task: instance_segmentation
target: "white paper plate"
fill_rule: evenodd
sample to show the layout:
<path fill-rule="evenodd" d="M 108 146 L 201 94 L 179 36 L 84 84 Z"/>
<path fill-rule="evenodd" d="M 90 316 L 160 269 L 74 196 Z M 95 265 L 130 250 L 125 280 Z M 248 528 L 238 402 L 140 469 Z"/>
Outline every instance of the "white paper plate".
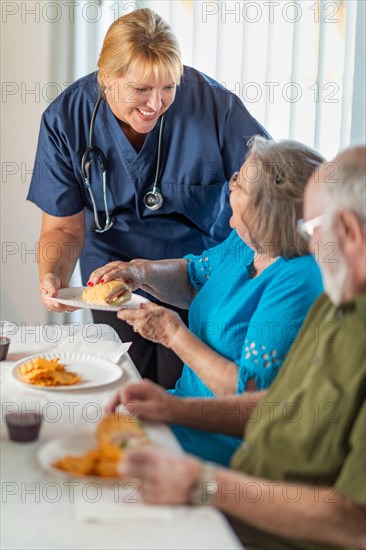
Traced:
<path fill-rule="evenodd" d="M 48 297 L 46 299 L 53 301 L 72 307 L 106 311 L 114 311 L 116 312 L 122 309 L 138 309 L 141 303 L 148 303 L 149 300 L 137 294 L 132 293 L 131 300 L 118 306 L 114 306 L 90 304 L 87 303 L 82 300 L 82 294 L 86 287 L 74 287 L 72 288 L 66 288 L 58 290 L 58 296 L 54 298 Z"/>
<path fill-rule="evenodd" d="M 49 353 L 33 355 L 25 358 L 17 362 L 12 370 L 12 375 L 16 381 L 23 385 L 36 389 L 50 391 L 73 391 L 99 387 L 116 381 L 123 375 L 123 369 L 119 366 L 107 360 L 89 355 L 79 353 Z M 19 372 L 19 367 L 28 361 L 40 357 L 42 357 L 48 360 L 56 358 L 60 358 L 60 363 L 64 364 L 66 369 L 81 375 L 82 379 L 78 384 L 72 385 L 65 385 L 48 387 L 32 385 L 22 381 Z"/>
<path fill-rule="evenodd" d="M 121 481 L 121 478 L 104 477 L 94 476 L 85 476 L 73 474 L 59 469 L 53 466 L 56 461 L 68 455 L 82 455 L 86 452 L 96 448 L 97 441 L 94 435 L 76 434 L 75 435 L 67 437 L 51 440 L 40 448 L 37 453 L 37 459 L 43 469 L 48 472 L 59 477 L 71 479 L 70 478 L 90 480 L 104 483 L 116 480 Z"/>

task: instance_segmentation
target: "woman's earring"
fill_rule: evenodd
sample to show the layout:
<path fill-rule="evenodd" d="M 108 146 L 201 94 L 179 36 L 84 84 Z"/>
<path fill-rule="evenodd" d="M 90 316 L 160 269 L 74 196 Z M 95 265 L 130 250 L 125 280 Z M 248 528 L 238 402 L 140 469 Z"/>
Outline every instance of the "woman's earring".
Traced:
<path fill-rule="evenodd" d="M 276 175 L 276 176 L 273 183 L 276 185 L 280 185 L 284 182 L 284 178 L 282 176 L 278 175 Z"/>

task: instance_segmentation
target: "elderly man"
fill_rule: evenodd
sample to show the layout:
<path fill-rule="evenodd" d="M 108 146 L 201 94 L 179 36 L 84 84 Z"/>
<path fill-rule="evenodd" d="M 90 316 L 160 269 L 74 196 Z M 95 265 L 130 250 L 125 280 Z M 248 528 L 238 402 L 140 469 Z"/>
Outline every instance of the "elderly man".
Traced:
<path fill-rule="evenodd" d="M 113 411 L 121 401 L 145 419 L 177 423 L 239 436 L 245 431 L 245 441 L 232 458 L 230 471 L 187 455 L 177 456 L 152 448 L 132 451 L 125 457 L 124 472 L 142 479 L 142 494 L 145 501 L 160 504 L 211 504 L 226 514 L 247 549 L 297 549 L 345 547 L 366 548 L 365 508 L 366 504 L 365 471 L 366 415 L 364 398 L 366 386 L 365 353 L 366 259 L 366 148 L 358 147 L 339 154 L 334 161 L 323 166 L 307 184 L 305 199 L 304 221 L 299 221 L 299 229 L 309 237 L 310 245 L 321 266 L 326 291 L 313 306 L 275 382 L 268 391 L 208 400 L 175 398 L 148 381 L 122 388 L 109 407 Z"/>

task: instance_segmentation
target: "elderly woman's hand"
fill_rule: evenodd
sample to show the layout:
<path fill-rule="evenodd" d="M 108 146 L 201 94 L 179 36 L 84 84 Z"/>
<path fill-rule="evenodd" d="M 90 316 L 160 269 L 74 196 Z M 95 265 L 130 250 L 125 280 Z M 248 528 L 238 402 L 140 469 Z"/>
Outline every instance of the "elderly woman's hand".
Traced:
<path fill-rule="evenodd" d="M 197 459 L 188 455 L 179 455 L 151 446 L 129 451 L 124 456 L 123 462 L 120 466 L 120 473 L 132 478 L 137 478 L 141 480 L 141 486 L 140 493 L 145 503 L 158 504 L 180 505 L 189 503 L 191 492 L 194 487 L 199 481 L 202 469 L 202 463 Z"/>
<path fill-rule="evenodd" d="M 145 273 L 144 260 L 133 260 L 129 262 L 115 261 L 107 264 L 91 273 L 88 283 L 88 286 L 93 286 L 99 283 L 105 283 L 112 280 L 121 280 L 127 284 L 132 291 L 140 288 L 144 281 Z"/>
<path fill-rule="evenodd" d="M 48 297 L 56 298 L 60 289 L 67 286 L 62 284 L 60 278 L 56 274 L 52 273 L 46 273 L 43 277 L 40 282 L 40 290 L 42 302 L 47 308 L 49 311 L 61 313 L 66 312 L 71 312 L 77 310 L 78 308 L 67 306 L 54 301 L 49 300 Z"/>
<path fill-rule="evenodd" d="M 140 309 L 124 309 L 118 312 L 117 316 L 129 324 L 133 326 L 133 330 L 145 338 L 151 341 L 162 344 L 167 347 L 171 347 L 173 341 L 181 330 L 188 330 L 177 313 L 171 310 L 152 303 L 145 303 L 140 305 Z"/>
<path fill-rule="evenodd" d="M 173 413 L 180 400 L 176 397 L 168 393 L 160 386 L 149 380 L 144 380 L 140 382 L 121 386 L 106 406 L 106 413 L 113 413 L 119 405 L 124 405 L 125 409 L 132 415 L 144 420 L 164 422 L 171 422 L 173 419 Z"/>

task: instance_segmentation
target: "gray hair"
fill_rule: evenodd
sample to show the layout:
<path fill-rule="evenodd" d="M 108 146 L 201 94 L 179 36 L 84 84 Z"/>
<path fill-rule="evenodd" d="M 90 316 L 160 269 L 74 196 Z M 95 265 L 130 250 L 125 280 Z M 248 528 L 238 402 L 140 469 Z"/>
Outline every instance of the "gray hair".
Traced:
<path fill-rule="evenodd" d="M 304 189 L 307 182 L 314 171 L 324 162 L 324 158 L 311 148 L 296 141 L 286 140 L 279 142 L 268 140 L 260 136 L 254 136 L 248 143 L 250 149 L 247 158 L 247 164 L 255 166 L 257 176 L 249 181 L 246 179 L 245 191 L 248 192 L 250 205 L 243 215 L 243 220 L 249 229 L 252 244 L 259 252 L 263 246 L 270 247 L 271 255 L 291 258 L 308 254 L 308 245 L 304 238 L 297 233 L 297 220 L 302 217 Z"/>
<path fill-rule="evenodd" d="M 337 155 L 334 161 L 326 165 L 334 168 L 333 173 L 325 177 L 323 182 L 327 203 L 327 210 L 332 218 L 341 210 L 349 210 L 354 212 L 361 221 L 366 222 L 366 147 L 355 147 Z"/>

